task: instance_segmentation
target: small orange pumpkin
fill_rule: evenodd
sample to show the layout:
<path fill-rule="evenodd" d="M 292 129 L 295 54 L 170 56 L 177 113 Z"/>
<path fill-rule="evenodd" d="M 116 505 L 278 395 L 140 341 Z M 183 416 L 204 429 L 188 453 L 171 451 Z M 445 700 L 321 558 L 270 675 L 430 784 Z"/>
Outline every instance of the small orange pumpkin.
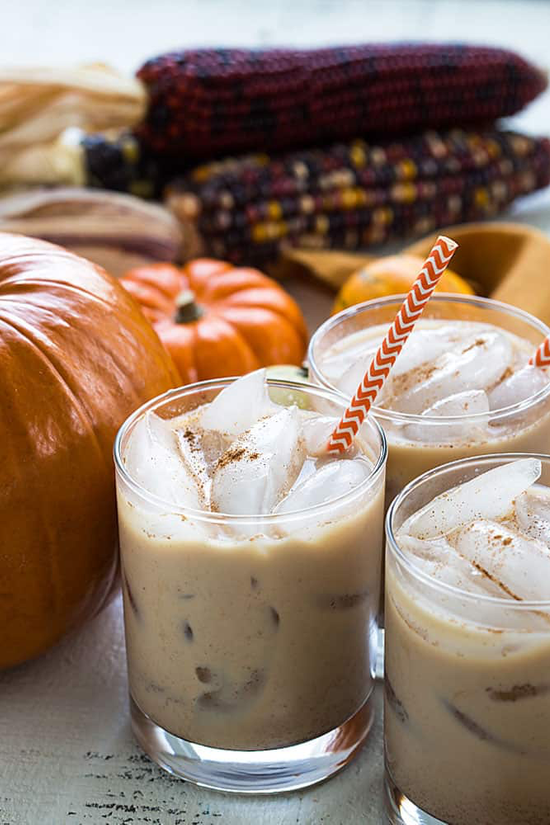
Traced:
<path fill-rule="evenodd" d="M 178 367 L 183 383 L 246 373 L 260 367 L 283 363 L 300 364 L 305 354 L 307 334 L 304 318 L 297 304 L 276 282 L 252 268 L 235 268 L 227 262 L 204 258 L 193 260 L 180 269 L 170 264 L 157 264 L 131 269 L 120 281 L 138 302 Z"/>
<path fill-rule="evenodd" d="M 332 312 L 334 314 L 349 306 L 369 300 L 382 298 L 390 295 L 408 292 L 419 273 L 424 261 L 422 257 L 406 253 L 402 253 L 373 260 L 351 275 L 342 286 L 335 301 Z M 473 295 L 475 290 L 460 276 L 451 269 L 447 269 L 436 288 L 437 292 L 447 292 Z"/>

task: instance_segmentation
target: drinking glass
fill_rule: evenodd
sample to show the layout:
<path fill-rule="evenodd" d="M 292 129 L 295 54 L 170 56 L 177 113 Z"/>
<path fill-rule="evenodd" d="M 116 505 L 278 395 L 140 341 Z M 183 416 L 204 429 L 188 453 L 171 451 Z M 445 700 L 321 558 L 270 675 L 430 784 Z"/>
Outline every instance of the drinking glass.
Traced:
<path fill-rule="evenodd" d="M 386 442 L 379 424 L 370 419 L 362 428 L 356 444 L 373 461 L 370 477 L 344 495 L 302 511 L 248 517 L 177 507 L 149 493 L 137 483 L 125 461 L 127 446 L 136 426 L 148 411 L 170 420 L 211 401 L 235 378 L 193 384 L 170 392 L 144 405 L 125 422 L 116 438 L 115 457 L 126 638 L 132 726 L 140 746 L 163 768 L 195 783 L 225 791 L 272 793 L 308 786 L 326 778 L 349 762 L 367 736 L 373 720 L 372 697 L 383 530 Z M 340 417 L 346 406 L 346 398 L 332 390 L 298 383 L 269 380 L 269 394 L 277 402 Z"/>
<path fill-rule="evenodd" d="M 528 399 L 499 410 L 471 415 L 433 416 L 394 411 L 380 406 L 373 407 L 373 414 L 385 430 L 389 447 L 386 499 L 387 505 L 412 480 L 430 469 L 460 458 L 491 452 L 526 451 L 545 452 L 550 444 L 550 381 L 547 386 Z M 478 297 L 437 294 L 432 296 L 423 313 L 422 319 L 458 320 L 491 324 L 514 334 L 530 342 L 534 350 L 550 332 L 550 328 L 527 312 L 492 299 Z M 307 355 L 312 383 L 342 391 L 338 380 L 332 382 L 327 376 L 324 363 L 328 350 L 352 334 L 379 324 L 391 324 L 405 296 L 397 295 L 356 305 L 328 319 L 312 337 Z"/>
<path fill-rule="evenodd" d="M 440 494 L 487 471 L 519 458 L 538 458 L 542 463 L 541 485 L 550 487 L 550 457 L 546 455 L 509 453 L 463 459 L 433 470 L 410 483 L 391 504 L 386 519 L 387 548 L 386 553 L 385 749 L 387 810 L 391 825 L 473 825 L 542 825 L 550 822 L 550 745 L 548 734 L 550 727 L 550 601 L 517 601 L 469 593 L 425 574 L 399 546 L 396 533 L 407 518 Z"/>

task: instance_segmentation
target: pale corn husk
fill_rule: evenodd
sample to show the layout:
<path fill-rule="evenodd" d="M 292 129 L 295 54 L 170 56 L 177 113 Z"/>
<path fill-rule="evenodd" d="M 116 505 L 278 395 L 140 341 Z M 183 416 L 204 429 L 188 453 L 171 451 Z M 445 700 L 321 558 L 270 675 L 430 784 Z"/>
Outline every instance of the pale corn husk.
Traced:
<path fill-rule="evenodd" d="M 176 218 L 165 208 L 133 196 L 102 190 L 89 190 L 77 187 L 60 187 L 56 188 L 23 191 L 0 198 L 0 231 L 20 233 L 56 243 L 102 266 L 114 276 L 120 276 L 129 268 L 162 261 L 178 262 L 188 258 L 183 241 L 183 230 Z"/>
<path fill-rule="evenodd" d="M 4 189 L 23 186 L 68 185 L 83 186 L 87 183 L 85 158 L 81 141 L 84 135 L 83 130 L 72 128 L 66 130 L 57 140 L 47 143 L 37 143 L 23 149 L 10 152 L 0 152 L 0 188 Z"/>
<path fill-rule="evenodd" d="M 0 68 L 0 187 L 40 183 L 67 183 L 82 184 L 84 180 L 84 169 L 77 142 L 64 131 L 72 127 L 87 132 L 100 132 L 131 127 L 141 120 L 146 108 L 146 96 L 143 86 L 137 79 L 124 77 L 102 64 L 74 69 L 37 68 Z"/>

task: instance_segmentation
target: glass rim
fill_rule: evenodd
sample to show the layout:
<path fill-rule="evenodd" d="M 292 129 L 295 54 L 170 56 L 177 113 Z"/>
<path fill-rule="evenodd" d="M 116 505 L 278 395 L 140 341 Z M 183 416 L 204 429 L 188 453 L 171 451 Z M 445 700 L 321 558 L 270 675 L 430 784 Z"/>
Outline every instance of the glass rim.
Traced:
<path fill-rule="evenodd" d="M 476 423 L 487 420 L 491 422 L 524 412 L 550 395 L 550 380 L 547 385 L 528 398 L 511 405 L 486 412 L 475 413 L 467 415 L 439 416 L 418 414 L 391 410 L 374 404 L 371 411 L 376 417 L 389 422 L 407 424 L 420 424 L 438 426 L 472 422 Z M 307 362 L 314 377 L 320 382 L 321 386 L 338 391 L 336 387 L 324 378 L 315 360 L 314 349 L 324 335 L 343 321 L 360 314 L 364 310 L 402 303 L 407 294 L 403 293 L 380 298 L 372 299 L 349 307 L 330 317 L 315 331 L 310 340 L 307 353 Z M 428 305 L 439 302 L 472 304 L 487 309 L 496 309 L 525 322 L 540 332 L 545 339 L 550 333 L 550 328 L 545 323 L 528 312 L 512 305 L 491 298 L 440 292 L 433 295 Z"/>
<path fill-rule="evenodd" d="M 305 515 L 315 514 L 329 507 L 338 506 L 347 500 L 361 494 L 376 484 L 385 467 L 388 453 L 387 441 L 384 430 L 376 419 L 369 415 L 367 419 L 380 441 L 380 452 L 370 474 L 358 485 L 347 492 L 314 506 L 286 513 L 232 514 L 199 510 L 189 507 L 176 505 L 148 491 L 137 482 L 128 471 L 123 461 L 121 448 L 124 437 L 145 413 L 169 401 L 199 392 L 229 385 L 243 376 L 233 376 L 197 382 L 169 390 L 144 403 L 128 416 L 119 429 L 116 435 L 113 448 L 113 454 L 116 474 L 141 498 L 164 509 L 169 513 L 188 516 L 196 521 L 209 522 L 221 522 L 235 524 L 271 524 L 302 519 Z M 267 385 L 299 392 L 309 391 L 330 401 L 341 404 L 343 412 L 349 402 L 344 394 L 336 390 L 311 384 L 266 377 Z"/>
<path fill-rule="evenodd" d="M 550 454 L 519 452 L 509 452 L 507 453 L 493 453 L 459 459 L 439 466 L 426 472 L 409 482 L 390 504 L 385 519 L 385 532 L 388 546 L 401 565 L 407 569 L 412 575 L 434 589 L 439 590 L 468 601 L 475 601 L 507 609 L 523 611 L 550 610 L 550 599 L 538 600 L 526 600 L 518 601 L 501 597 L 473 593 L 439 580 L 415 565 L 413 557 L 402 550 L 396 540 L 393 523 L 396 511 L 410 493 L 429 480 L 446 471 L 473 464 L 488 463 L 501 459 L 503 464 L 511 461 L 528 458 L 534 458 L 550 464 Z"/>

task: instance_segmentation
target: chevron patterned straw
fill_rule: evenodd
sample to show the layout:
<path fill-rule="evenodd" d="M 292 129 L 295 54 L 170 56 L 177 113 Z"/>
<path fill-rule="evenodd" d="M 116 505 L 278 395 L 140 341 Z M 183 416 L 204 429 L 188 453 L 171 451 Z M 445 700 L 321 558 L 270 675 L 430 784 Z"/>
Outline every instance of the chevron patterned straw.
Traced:
<path fill-rule="evenodd" d="M 367 415 L 384 383 L 395 361 L 423 311 L 458 246 L 456 242 L 444 236 L 439 236 L 389 330 L 376 354 L 372 360 L 363 379 L 350 404 L 328 441 L 328 452 L 339 455 L 349 449 L 358 430 Z"/>
<path fill-rule="evenodd" d="M 540 367 L 545 367 L 550 366 L 550 336 L 548 336 L 540 345 L 530 359 L 528 364 Z"/>

